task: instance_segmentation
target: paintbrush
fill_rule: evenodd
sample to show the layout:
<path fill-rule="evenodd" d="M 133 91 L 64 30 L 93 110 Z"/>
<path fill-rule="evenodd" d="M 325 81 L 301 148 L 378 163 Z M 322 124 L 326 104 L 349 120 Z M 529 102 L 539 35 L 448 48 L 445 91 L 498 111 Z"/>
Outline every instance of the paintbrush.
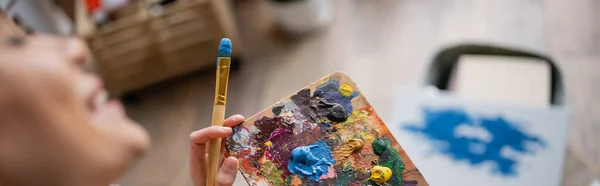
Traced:
<path fill-rule="evenodd" d="M 214 103 L 212 121 L 212 126 L 223 126 L 225 114 L 226 98 L 231 60 L 230 56 L 231 56 L 232 45 L 230 39 L 224 37 L 220 42 L 218 52 L 218 56 L 216 64 L 217 69 L 216 76 L 215 103 Z M 220 156 L 221 144 L 221 138 L 220 138 L 210 140 L 209 145 L 209 149 L 207 177 L 207 186 L 215 186 L 215 180 L 218 169 L 218 164 Z"/>

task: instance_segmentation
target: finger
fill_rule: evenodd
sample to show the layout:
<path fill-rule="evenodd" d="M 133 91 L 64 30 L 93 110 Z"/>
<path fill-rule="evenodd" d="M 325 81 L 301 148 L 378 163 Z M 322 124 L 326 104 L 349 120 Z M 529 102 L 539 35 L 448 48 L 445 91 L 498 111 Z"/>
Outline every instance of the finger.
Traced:
<path fill-rule="evenodd" d="M 195 186 L 202 186 L 206 184 L 206 170 L 207 162 L 206 164 L 207 156 L 206 143 L 212 139 L 217 138 L 222 138 L 228 136 L 232 131 L 230 127 L 239 124 L 244 121 L 244 117 L 241 115 L 235 115 L 228 118 L 224 121 L 224 127 L 214 126 L 208 127 L 202 130 L 194 131 L 190 136 L 191 147 L 190 148 L 190 176 Z M 222 164 L 222 161 L 226 159 L 222 156 L 219 164 Z"/>
<path fill-rule="evenodd" d="M 222 138 L 226 137 L 231 134 L 232 130 L 230 127 L 212 126 L 206 128 L 196 131 L 195 131 L 190 135 L 190 139 L 193 144 L 197 144 L 199 145 L 204 144 L 211 140 L 211 139 Z"/>
<path fill-rule="evenodd" d="M 203 130 L 194 131 L 190 136 L 192 142 L 198 144 L 202 144 L 207 142 L 211 139 L 218 138 L 222 138 L 228 136 L 231 132 L 231 128 L 228 127 L 234 126 L 243 122 L 245 118 L 241 115 L 237 114 L 227 118 L 224 122 L 224 127 L 216 126 L 212 126 L 202 129 Z"/>
<path fill-rule="evenodd" d="M 215 185 L 218 186 L 232 186 L 236 177 L 238 167 L 238 163 L 239 164 L 237 159 L 233 157 L 228 157 L 225 161 L 223 165 L 219 170 L 215 181 Z"/>
<path fill-rule="evenodd" d="M 200 145 L 194 144 L 192 141 L 190 149 L 190 176 L 194 184 L 194 186 L 202 186 L 206 184 L 206 169 L 207 165 L 206 161 L 208 158 L 208 154 L 206 154 L 205 145 Z"/>
<path fill-rule="evenodd" d="M 244 116 L 240 115 L 241 114 L 237 114 L 232 116 L 231 116 L 224 121 L 223 126 L 232 127 L 237 125 L 241 123 L 245 120 Z"/>
<path fill-rule="evenodd" d="M 207 174 L 206 169 L 208 157 L 208 153 L 203 156 L 198 156 L 204 158 L 196 158 L 196 159 L 192 161 L 195 161 L 199 163 L 193 163 L 191 166 L 190 175 L 193 181 L 195 186 L 200 186 L 205 185 L 206 180 L 205 179 Z M 226 159 L 224 155 L 220 155 L 219 163 L 219 167 L 222 167 L 223 164 Z"/>
<path fill-rule="evenodd" d="M 206 150 L 207 146 L 206 143 L 212 139 L 225 137 L 229 135 L 232 131 L 232 129 L 228 127 L 212 126 L 193 132 L 190 136 L 190 175 L 195 185 L 204 185 L 206 176 L 206 161 L 207 157 Z"/>

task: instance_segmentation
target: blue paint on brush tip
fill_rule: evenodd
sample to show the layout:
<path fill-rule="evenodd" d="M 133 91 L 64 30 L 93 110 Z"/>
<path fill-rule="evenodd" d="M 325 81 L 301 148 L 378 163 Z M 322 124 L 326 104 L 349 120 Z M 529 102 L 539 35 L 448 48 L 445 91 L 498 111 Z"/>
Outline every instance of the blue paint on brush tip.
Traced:
<path fill-rule="evenodd" d="M 227 38 L 223 38 L 220 42 L 219 49 L 219 53 L 218 57 L 231 57 L 232 44 L 230 39 Z"/>

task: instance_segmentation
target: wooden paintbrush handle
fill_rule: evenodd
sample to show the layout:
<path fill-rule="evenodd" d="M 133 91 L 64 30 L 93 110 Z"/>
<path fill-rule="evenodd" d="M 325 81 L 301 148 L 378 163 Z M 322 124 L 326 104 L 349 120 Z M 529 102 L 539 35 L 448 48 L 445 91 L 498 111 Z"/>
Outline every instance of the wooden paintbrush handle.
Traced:
<path fill-rule="evenodd" d="M 216 139 L 210 140 L 209 145 L 209 152 L 207 172 L 207 186 L 214 186 L 217 173 L 218 169 L 218 165 L 221 152 L 221 144 L 222 138 L 218 138 Z M 225 105 L 214 105 L 213 110 L 212 126 L 223 126 L 225 114 Z"/>

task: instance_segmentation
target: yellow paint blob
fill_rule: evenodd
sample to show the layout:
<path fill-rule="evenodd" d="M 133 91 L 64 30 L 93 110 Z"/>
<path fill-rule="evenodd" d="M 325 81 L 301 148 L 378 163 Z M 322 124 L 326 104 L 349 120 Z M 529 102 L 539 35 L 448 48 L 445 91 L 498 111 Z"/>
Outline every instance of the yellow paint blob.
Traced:
<path fill-rule="evenodd" d="M 271 141 L 268 141 L 264 143 L 267 147 L 271 147 L 272 144 Z"/>
<path fill-rule="evenodd" d="M 353 153 L 358 152 L 364 145 L 364 141 L 360 139 L 349 139 L 343 145 L 339 151 L 339 154 L 344 155 L 342 156 L 347 157 L 349 156 Z"/>
<path fill-rule="evenodd" d="M 339 87 L 339 91 L 341 94 L 342 95 L 346 97 L 350 97 L 353 93 L 354 92 L 352 87 L 350 85 L 344 84 Z"/>
<path fill-rule="evenodd" d="M 369 179 L 377 183 L 382 184 L 386 183 L 391 177 L 392 175 L 392 171 L 390 168 L 381 166 L 374 166 L 371 170 L 371 175 Z"/>

